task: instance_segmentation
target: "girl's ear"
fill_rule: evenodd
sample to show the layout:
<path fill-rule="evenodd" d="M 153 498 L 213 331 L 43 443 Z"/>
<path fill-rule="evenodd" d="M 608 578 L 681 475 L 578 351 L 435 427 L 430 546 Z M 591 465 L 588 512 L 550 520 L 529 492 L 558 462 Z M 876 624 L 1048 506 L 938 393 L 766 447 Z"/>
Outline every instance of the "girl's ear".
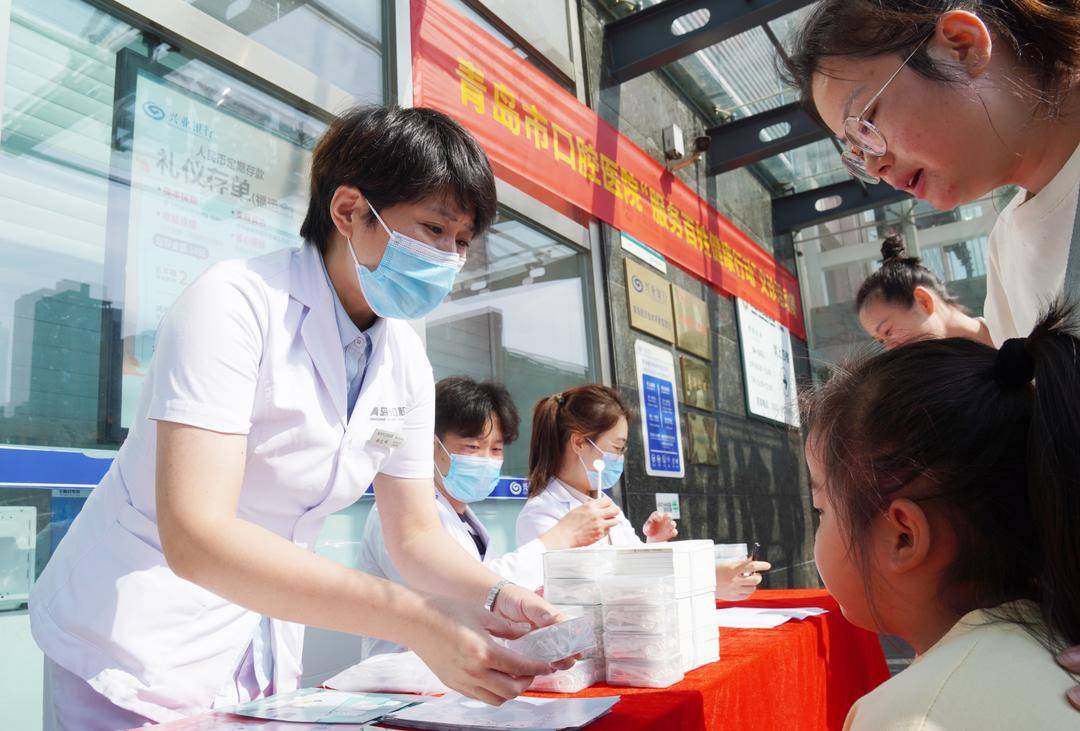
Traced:
<path fill-rule="evenodd" d="M 932 533 L 931 524 L 926 513 L 919 504 L 909 499 L 904 498 L 893 500 L 885 511 L 885 526 L 886 534 L 882 544 L 886 553 L 885 564 L 893 574 L 906 573 L 923 567 L 930 555 L 932 544 L 935 538 Z"/>

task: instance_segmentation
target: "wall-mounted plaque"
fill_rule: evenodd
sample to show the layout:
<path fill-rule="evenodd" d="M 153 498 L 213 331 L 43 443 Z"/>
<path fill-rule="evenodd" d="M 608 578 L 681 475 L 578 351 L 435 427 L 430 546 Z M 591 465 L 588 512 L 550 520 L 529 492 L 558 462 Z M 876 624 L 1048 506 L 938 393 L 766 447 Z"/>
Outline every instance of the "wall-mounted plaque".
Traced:
<path fill-rule="evenodd" d="M 683 382 L 683 389 L 682 393 L 684 403 L 702 409 L 711 411 L 716 409 L 712 381 L 710 365 L 686 356 L 680 356 L 680 364 Z"/>
<path fill-rule="evenodd" d="M 689 463 L 694 464 L 719 465 L 717 422 L 714 417 L 687 412 L 686 416 Z"/>
<path fill-rule="evenodd" d="M 676 343 L 679 348 L 707 359 L 711 358 L 710 318 L 707 301 L 672 283 L 671 288 L 674 307 L 674 315 L 676 335 Z"/>
<path fill-rule="evenodd" d="M 675 343 L 675 335 L 670 288 L 668 281 L 653 270 L 626 257 L 625 263 L 630 322 L 630 326 L 671 343 Z"/>

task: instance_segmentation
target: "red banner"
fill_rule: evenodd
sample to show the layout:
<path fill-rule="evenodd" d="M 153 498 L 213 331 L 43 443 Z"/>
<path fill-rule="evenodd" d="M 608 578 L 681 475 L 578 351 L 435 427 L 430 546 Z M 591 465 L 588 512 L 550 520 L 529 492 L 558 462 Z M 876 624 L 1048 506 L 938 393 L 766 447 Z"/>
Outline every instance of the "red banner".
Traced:
<path fill-rule="evenodd" d="M 414 104 L 438 109 L 457 119 L 476 136 L 488 154 L 498 176 L 564 212 L 568 205 L 602 220 L 648 244 L 676 264 L 728 294 L 739 297 L 789 328 L 794 335 L 806 339 L 797 280 L 791 273 L 669 171 L 576 98 L 485 31 L 438 0 L 411 0 Z"/>

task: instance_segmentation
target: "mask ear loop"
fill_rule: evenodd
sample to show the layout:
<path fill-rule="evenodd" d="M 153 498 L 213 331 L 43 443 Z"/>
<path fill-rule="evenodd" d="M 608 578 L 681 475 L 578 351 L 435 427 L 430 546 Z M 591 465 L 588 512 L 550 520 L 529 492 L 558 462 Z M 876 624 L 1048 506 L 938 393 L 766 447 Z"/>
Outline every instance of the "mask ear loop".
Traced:
<path fill-rule="evenodd" d="M 453 464 L 453 456 L 446 448 L 439 437 L 434 438 L 444 453 L 451 459 L 451 468 Z M 445 486 L 445 480 L 448 475 L 450 470 L 448 469 L 447 475 L 443 475 L 439 469 L 437 463 L 433 460 L 433 465 L 437 474 L 438 474 L 443 483 L 444 488 Z"/>
<path fill-rule="evenodd" d="M 365 201 L 369 207 L 369 208 L 388 235 L 388 236 L 392 237 L 393 233 L 389 227 L 385 223 L 379 214 L 368 199 L 365 196 Z"/>

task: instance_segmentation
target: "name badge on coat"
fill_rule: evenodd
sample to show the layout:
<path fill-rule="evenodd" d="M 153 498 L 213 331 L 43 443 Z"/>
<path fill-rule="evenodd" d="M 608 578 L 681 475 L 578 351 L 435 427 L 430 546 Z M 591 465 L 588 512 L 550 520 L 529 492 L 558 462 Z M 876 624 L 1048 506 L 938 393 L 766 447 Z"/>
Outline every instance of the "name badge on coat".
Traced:
<path fill-rule="evenodd" d="M 404 445 L 404 437 L 401 433 L 396 433 L 383 429 L 375 429 L 370 440 L 373 445 L 393 449 Z"/>

